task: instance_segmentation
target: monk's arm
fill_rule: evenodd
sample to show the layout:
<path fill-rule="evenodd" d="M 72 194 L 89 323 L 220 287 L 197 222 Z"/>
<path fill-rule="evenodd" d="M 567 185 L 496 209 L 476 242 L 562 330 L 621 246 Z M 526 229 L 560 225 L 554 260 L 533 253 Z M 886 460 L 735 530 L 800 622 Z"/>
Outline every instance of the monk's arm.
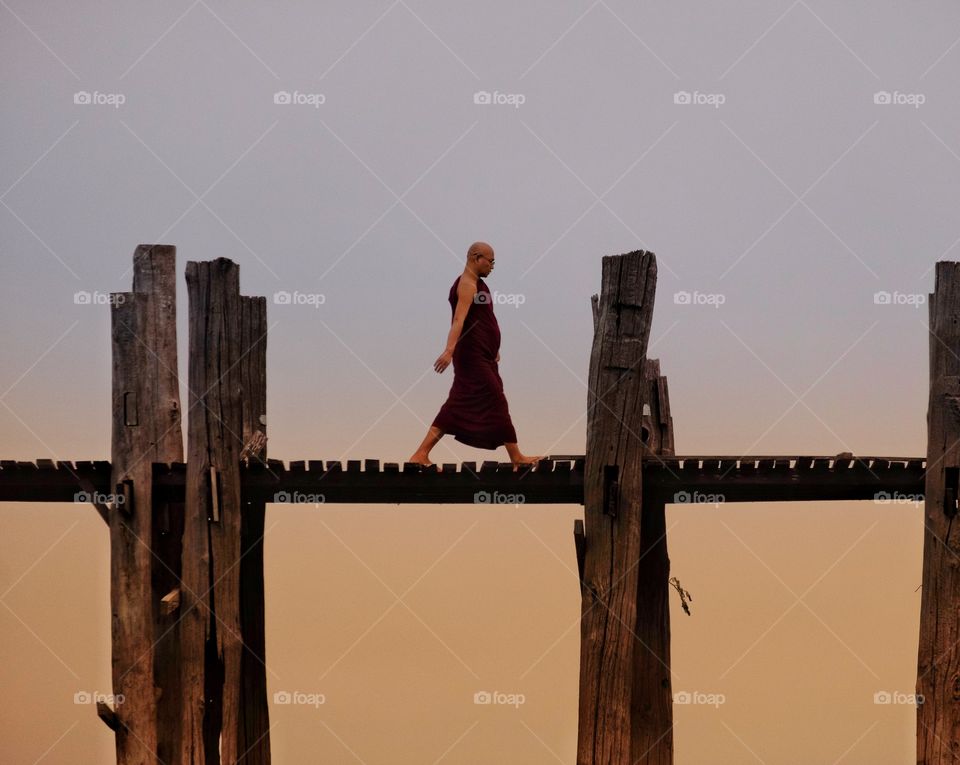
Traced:
<path fill-rule="evenodd" d="M 463 279 L 461 279 L 458 289 L 458 300 L 448 337 L 446 348 L 445 350 L 452 353 L 460 337 L 468 311 L 477 291 L 477 287 L 475 283 L 471 284 Z"/>

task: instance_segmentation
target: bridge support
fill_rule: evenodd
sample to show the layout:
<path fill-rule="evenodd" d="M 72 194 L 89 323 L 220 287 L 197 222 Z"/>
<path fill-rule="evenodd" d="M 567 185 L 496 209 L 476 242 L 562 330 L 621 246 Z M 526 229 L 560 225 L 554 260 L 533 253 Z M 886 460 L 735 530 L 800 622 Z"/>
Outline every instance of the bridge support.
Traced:
<path fill-rule="evenodd" d="M 641 552 L 642 454 L 644 447 L 641 435 L 645 389 L 646 354 L 654 303 L 657 265 L 653 253 L 640 251 L 602 258 L 602 290 L 594 304 L 595 330 L 590 362 L 584 483 L 584 526 L 577 545 L 582 551 L 582 595 L 580 684 L 577 765 L 626 765 L 631 762 L 631 709 L 634 674 L 638 594 L 637 570 Z"/>
<path fill-rule="evenodd" d="M 175 247 L 159 245 L 138 245 L 134 255 L 133 292 L 114 293 L 111 300 L 112 348 L 112 467 L 109 493 L 115 495 L 106 510 L 110 531 L 112 675 L 114 697 L 124 700 L 112 710 L 97 710 L 115 732 L 117 765 L 151 765 L 158 759 L 170 763 L 179 713 L 178 672 L 178 645 L 173 627 L 177 617 L 162 607 L 161 601 L 178 582 L 182 520 L 178 505 L 154 502 L 152 463 L 182 461 L 183 452 L 177 372 L 175 262 Z"/>
<path fill-rule="evenodd" d="M 960 263 L 940 261 L 936 265 L 935 290 L 929 301 L 930 387 L 927 418 L 928 442 L 925 483 L 923 562 L 917 688 L 919 702 L 917 712 L 917 765 L 931 765 L 953 761 L 960 750 L 960 672 L 958 668 L 958 649 L 960 645 L 960 520 L 956 517 L 960 492 L 960 313 Z"/>

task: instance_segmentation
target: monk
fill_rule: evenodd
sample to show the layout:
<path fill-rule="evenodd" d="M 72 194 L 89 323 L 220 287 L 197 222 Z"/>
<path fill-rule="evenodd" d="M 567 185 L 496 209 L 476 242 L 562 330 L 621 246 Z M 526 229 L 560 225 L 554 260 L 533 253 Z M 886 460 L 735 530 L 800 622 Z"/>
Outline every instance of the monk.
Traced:
<path fill-rule="evenodd" d="M 407 461 L 440 470 L 429 458 L 429 453 L 444 434 L 450 433 L 460 442 L 480 449 L 494 449 L 505 445 L 515 472 L 521 467 L 535 465 L 543 456 L 527 456 L 520 451 L 498 368 L 501 334 L 494 313 L 491 294 L 482 277 L 489 276 L 495 265 L 493 248 L 485 242 L 476 242 L 469 246 L 464 272 L 451 285 L 448 298 L 452 312 L 452 322 L 445 349 L 434 364 L 435 372 L 441 373 L 453 362 L 454 378 L 449 395 L 430 427 L 424 441 Z"/>

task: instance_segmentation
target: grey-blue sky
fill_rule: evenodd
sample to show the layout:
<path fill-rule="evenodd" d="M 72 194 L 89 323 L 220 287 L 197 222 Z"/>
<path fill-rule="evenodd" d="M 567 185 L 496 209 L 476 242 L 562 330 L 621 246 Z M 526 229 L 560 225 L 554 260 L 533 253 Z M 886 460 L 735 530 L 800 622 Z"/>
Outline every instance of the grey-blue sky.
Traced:
<path fill-rule="evenodd" d="M 109 455 L 109 323 L 107 307 L 75 304 L 74 293 L 129 289 L 131 251 L 140 242 L 176 243 L 180 263 L 226 255 L 240 262 L 243 292 L 268 295 L 270 449 L 275 458 L 406 458 L 445 397 L 451 378 L 429 370 L 445 341 L 450 316 L 446 296 L 471 241 L 486 239 L 498 253 L 490 288 L 525 301 L 496 308 L 503 332 L 502 371 L 522 448 L 567 453 L 583 449 L 586 370 L 591 336 L 589 297 L 599 287 L 600 257 L 643 247 L 657 252 L 660 278 L 651 350 L 669 377 L 679 452 L 923 454 L 927 356 L 926 307 L 908 304 L 932 289 L 934 261 L 957 257 L 960 111 L 954 90 L 960 57 L 960 10 L 948 3 L 899 4 L 798 2 L 637 6 L 620 0 L 465 4 L 429 2 L 228 5 L 205 0 L 153 6 L 2 3 L 2 96 L 0 311 L 4 324 L 0 443 L 5 457 L 97 458 Z M 526 761 L 554 761 L 543 741 L 572 762 L 569 724 L 575 717 L 576 629 L 554 665 L 565 673 L 562 728 L 535 736 L 515 724 L 506 735 L 517 747 L 531 745 Z M 37 508 L 7 507 L 17 551 L 5 549 L 4 578 L 11 583 L 57 538 L 25 523 Z M 710 527 L 684 514 L 671 553 L 704 588 L 712 569 L 700 561 Z M 689 739 L 715 736 L 712 749 L 750 756 L 722 724 L 678 722 L 678 761 L 704 761 Z M 868 762 L 897 743 L 908 758 L 912 722 L 906 710 L 892 733 L 873 729 L 846 760 Z M 918 542 L 919 517 L 883 516 L 884 542 L 873 541 L 861 574 L 910 534 Z M 769 508 L 772 526 L 755 537 L 760 558 L 776 561 L 783 529 L 808 517 L 796 508 Z M 790 762 L 762 733 L 758 715 L 744 712 L 731 727 L 768 762 Z M 557 555 L 570 564 L 569 511 L 558 516 L 530 510 Z M 417 574 L 467 527 L 475 513 L 463 509 L 427 557 L 398 562 Z M 848 510 L 831 532 L 852 543 L 874 522 L 876 508 Z M 779 612 L 743 628 L 713 672 L 713 682 Z M 837 743 L 805 742 L 807 758 L 839 757 L 855 725 L 834 721 Z M 7 603 L 30 624 L 44 623 L 44 588 Z M 676 615 L 678 668 L 706 644 Z M 327 529 L 307 521 L 296 533 L 277 515 L 277 550 Z M 902 627 L 896 670 L 909 681 L 916 623 Z M 102 530 L 89 514 L 64 540 L 85 540 L 105 555 Z M 810 583 L 847 547 L 837 541 L 836 555 L 815 566 L 801 556 L 785 567 Z M 342 532 L 362 541 L 381 527 L 335 511 Z M 124 95 L 123 106 L 74 104 L 78 91 Z M 481 459 L 489 454 L 442 442 L 436 460 Z M 919 581 L 919 550 L 911 549 L 912 576 L 883 569 L 908 594 Z M 280 291 L 324 295 L 320 306 L 274 304 Z M 321 106 L 274 103 L 278 91 L 324 95 Z M 523 95 L 523 105 L 474 103 L 477 91 Z M 576 619 L 576 592 L 568 588 L 549 618 Z M 480 727 L 458 745 L 461 761 L 482 750 Z M 874 103 L 877 92 L 923 97 L 922 105 Z M 181 373 L 185 377 L 186 295 L 180 279 Z M 75 508 L 47 508 L 61 532 L 72 528 Z M 314 725 L 316 751 L 335 752 L 336 738 Z M 297 657 L 277 626 L 271 644 L 297 667 Z M 104 640 L 103 560 L 99 560 L 97 615 Z M 35 640 L 9 611 L 4 634 Z M 812 618 L 791 635 L 801 644 L 821 626 Z M 104 732 L 84 726 L 84 746 L 103 746 Z M 742 564 L 758 562 L 720 526 Z M 836 664 L 850 663 L 850 651 L 826 639 Z M 902 298 L 904 304 L 876 304 L 881 290 Z M 436 509 L 409 516 L 433 528 Z M 842 642 L 865 651 L 853 625 Z M 767 688 L 761 667 L 744 689 Z M 409 523 L 389 527 L 411 545 Z M 919 595 L 896 618 L 915 618 Z M 840 584 L 820 605 L 836 607 Z M 296 749 L 277 731 L 279 751 Z M 101 648 L 95 667 L 108 678 Z"/>

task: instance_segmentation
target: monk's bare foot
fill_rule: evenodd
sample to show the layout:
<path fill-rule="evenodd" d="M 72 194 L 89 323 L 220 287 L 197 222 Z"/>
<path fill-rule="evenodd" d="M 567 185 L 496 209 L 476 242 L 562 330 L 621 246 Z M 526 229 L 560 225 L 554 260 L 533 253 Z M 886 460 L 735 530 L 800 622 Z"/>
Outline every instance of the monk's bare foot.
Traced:
<path fill-rule="evenodd" d="M 514 472 L 517 472 L 521 466 L 525 467 L 529 466 L 531 467 L 536 465 L 538 461 L 544 458 L 544 455 L 534 456 L 527 456 L 522 454 L 518 454 L 515 459 L 513 457 L 511 460 Z"/>
<path fill-rule="evenodd" d="M 414 454 L 406 461 L 418 465 L 425 469 L 431 468 L 438 472 L 439 472 L 441 468 L 427 458 L 421 455 Z"/>

